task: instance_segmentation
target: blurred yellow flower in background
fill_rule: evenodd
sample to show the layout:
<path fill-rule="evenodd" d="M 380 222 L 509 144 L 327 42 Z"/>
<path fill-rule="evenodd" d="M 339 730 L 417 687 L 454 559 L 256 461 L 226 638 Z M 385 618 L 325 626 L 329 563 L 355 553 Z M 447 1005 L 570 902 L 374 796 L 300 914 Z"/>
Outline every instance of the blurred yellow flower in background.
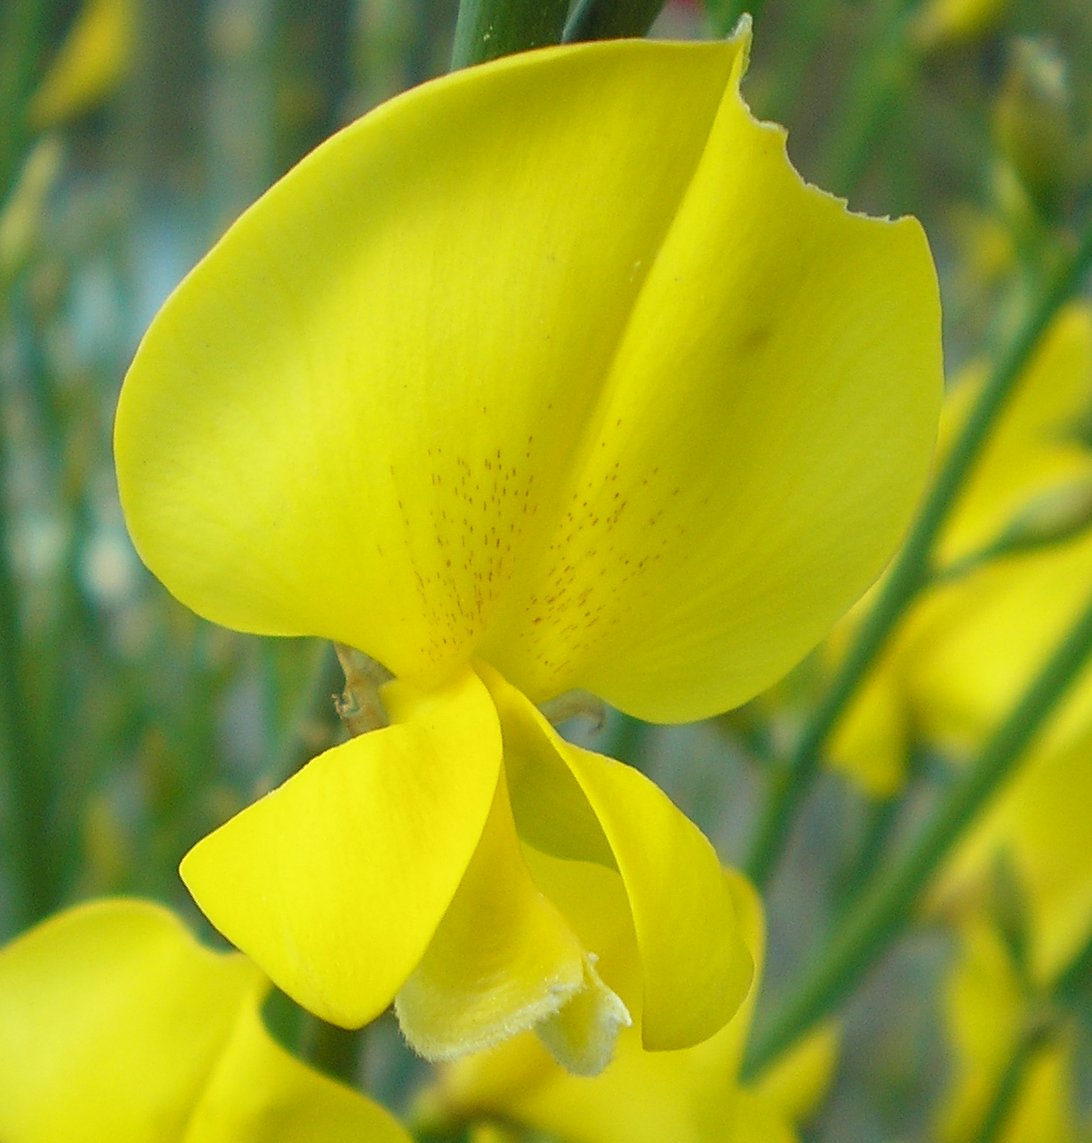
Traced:
<path fill-rule="evenodd" d="M 830 748 L 831 763 L 878 797 L 893 793 L 902 783 L 909 750 L 914 740 L 932 744 L 963 758 L 974 752 L 1008 711 L 1083 604 L 1092 569 L 1092 450 L 1080 438 L 1080 427 L 1092 407 L 1092 308 L 1076 303 L 1057 316 L 1000 419 L 941 539 L 935 562 L 941 577 L 910 611 L 837 732 Z M 1092 672 L 1086 671 L 1051 722 L 1039 751 L 1060 749 L 1092 726 Z M 965 419 L 983 377 L 977 365 L 955 385 L 942 417 L 940 450 L 942 455 Z"/>
<path fill-rule="evenodd" d="M 32 120 L 38 129 L 51 127 L 91 110 L 116 89 L 132 67 L 139 7 L 134 0 L 85 0 L 41 83 L 30 102 L 29 111 Z"/>
<path fill-rule="evenodd" d="M 970 1143 L 981 1138 L 980 1129 L 1004 1079 L 1007 1068 L 1023 1037 L 1039 1038 L 996 1143 L 1075 1143 L 1086 1138 L 1076 1115 L 1074 1064 L 1075 1040 L 1071 1029 L 1034 1028 L 1033 1022 L 1044 1017 L 1038 1012 L 1035 991 L 1019 970 L 998 931 L 979 917 L 962 925 L 959 956 L 946 985 L 945 1000 L 948 1028 L 954 1054 L 954 1075 L 947 1094 L 936 1114 L 936 1130 L 939 1143 Z"/>
<path fill-rule="evenodd" d="M 1005 15 L 1010 0 L 925 0 L 914 14 L 912 26 L 914 36 L 921 45 L 928 48 L 966 43 L 987 35 L 1000 23 Z"/>
<path fill-rule="evenodd" d="M 832 743 L 832 761 L 877 797 L 899 789 L 914 741 L 940 748 L 957 761 L 972 756 L 1002 721 L 1082 608 L 1092 575 L 1092 452 L 1080 434 L 1092 407 L 1092 307 L 1080 302 L 1065 309 L 1055 319 L 999 422 L 942 539 L 937 563 L 943 577 L 914 606 Z M 983 907 L 1017 911 L 1030 975 L 1040 983 L 1052 980 L 1092 936 L 1092 854 L 1087 843 L 1087 807 L 1092 799 L 1092 670 L 1085 668 L 1023 761 L 953 853 L 933 893 L 933 907 L 960 916 L 980 916 Z M 980 380 L 972 375 L 954 390 L 942 418 L 942 449 L 964 418 Z M 999 869 L 1012 885 L 998 885 Z"/>

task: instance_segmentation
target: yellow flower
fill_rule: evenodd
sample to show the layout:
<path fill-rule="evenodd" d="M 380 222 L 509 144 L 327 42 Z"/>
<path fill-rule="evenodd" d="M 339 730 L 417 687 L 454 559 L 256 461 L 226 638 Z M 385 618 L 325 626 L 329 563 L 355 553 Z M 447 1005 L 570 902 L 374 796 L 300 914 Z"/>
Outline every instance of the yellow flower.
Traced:
<path fill-rule="evenodd" d="M 914 15 L 911 27 L 915 39 L 923 48 L 933 49 L 939 46 L 971 42 L 990 34 L 1005 15 L 1009 0 L 925 0 Z"/>
<path fill-rule="evenodd" d="M 916 222 L 867 220 L 802 181 L 787 161 L 782 130 L 754 121 L 737 91 L 749 41 L 746 34 L 710 45 L 610 41 L 537 52 L 448 76 L 397 98 L 328 141 L 246 213 L 165 305 L 138 352 L 118 404 L 116 448 L 121 499 L 139 554 L 179 599 L 207 618 L 248 632 L 328 637 L 368 653 L 396 676 L 382 694 L 392 724 L 339 745 L 194 847 L 181 873 L 210 920 L 299 1002 L 338 1024 L 361 1025 L 393 1000 L 409 1042 L 433 1059 L 485 1047 L 532 1025 L 575 1070 L 598 1071 L 630 1014 L 528 866 L 527 847 L 603 865 L 625 893 L 637 936 L 643 984 L 640 1037 L 648 1049 L 682 1049 L 725 1025 L 745 990 L 748 959 L 715 851 L 640 773 L 560 741 L 533 704 L 582 688 L 645 720 L 703 718 L 749 698 L 797 661 L 878 573 L 908 519 L 929 462 L 940 391 L 938 299 L 928 248 Z"/>
<path fill-rule="evenodd" d="M 1034 991 L 1029 989 L 996 931 L 979 918 L 963 925 L 959 955 L 945 990 L 945 1006 L 954 1059 L 953 1080 L 936 1116 L 936 1135 L 941 1143 L 970 1143 L 977 1138 L 1019 1042 L 1028 1035 L 1037 1035 L 1045 1040 L 1034 1052 L 1004 1121 L 997 1143 L 1075 1143 L 1085 1137 L 1078 1124 L 1074 1086 L 1074 1037 L 1063 1030 L 1035 1032 L 1029 1022 L 1035 1019 Z"/>
<path fill-rule="evenodd" d="M 1087 517 L 1092 500 L 1092 451 L 1080 440 L 1078 428 L 1092 406 L 1092 307 L 1082 302 L 1064 309 L 1052 324 L 1006 408 L 941 540 L 940 567 L 955 565 L 990 547 L 1000 535 L 1031 539 L 1065 522 L 1067 504 L 1084 527 L 1055 542 L 993 558 L 930 590 L 913 609 L 832 744 L 835 763 L 878 796 L 898 791 L 910 742 L 915 738 L 942 748 L 958 761 L 973 755 L 1010 710 L 1084 606 L 1092 576 L 1092 532 Z M 1011 872 L 1023 915 L 1029 970 L 1037 981 L 1051 980 L 1092 934 L 1092 856 L 1086 843 L 1086 809 L 1092 794 L 1092 669 L 1086 668 L 1048 721 L 1026 758 L 972 827 L 945 868 L 934 895 L 934 906 L 952 914 L 977 913 L 994 888 L 999 861 Z M 961 425 L 983 378 L 972 375 L 954 390 L 942 419 L 942 450 Z"/>
<path fill-rule="evenodd" d="M 277 1046 L 263 1026 L 259 1009 L 270 983 L 239 953 L 218 953 L 200 946 L 168 911 L 145 900 L 113 899 L 83 904 L 54 916 L 0 950 L 0 1137 L 7 1143 L 164 1143 L 305 1143 L 310 1140 L 381 1143 L 410 1143 L 407 1135 L 384 1110 L 349 1089 L 311 1070 Z"/>
<path fill-rule="evenodd" d="M 137 8 L 134 0 L 85 0 L 31 102 L 29 115 L 37 128 L 51 127 L 91 110 L 112 93 L 123 80 L 132 66 L 136 36 Z"/>
<path fill-rule="evenodd" d="M 1092 937 L 1092 854 L 1087 843 L 1087 808 L 1092 798 L 1092 726 L 1085 735 L 1061 749 L 1036 751 L 1012 778 L 953 857 L 935 893 L 938 908 L 951 912 L 980 911 L 982 902 L 996 895 L 998 861 L 1015 880 L 1017 921 L 1023 932 L 1029 973 L 1039 982 L 1052 981 Z"/>
<path fill-rule="evenodd" d="M 793 1123 L 808 1116 L 828 1088 L 836 1056 L 836 1038 L 829 1024 L 811 1036 L 752 1091 L 738 1082 L 739 1065 L 758 989 L 757 972 L 741 1009 L 727 1026 L 703 1044 L 679 1051 L 647 1052 L 632 1028 L 621 1033 L 615 1058 L 604 1074 L 593 1079 L 571 1075 L 557 1065 L 532 1035 L 519 1036 L 492 1050 L 464 1058 L 442 1068 L 435 1083 L 418 1097 L 416 1113 L 423 1126 L 441 1130 L 460 1124 L 512 1123 L 550 1134 L 569 1143 L 749 1143 L 779 1143 L 796 1139 Z M 603 951 L 603 968 L 619 981 L 625 1001 L 639 1011 L 640 983 L 635 972 L 636 948 L 624 901 L 603 870 L 579 868 L 539 856 L 536 870 L 566 902 L 585 939 Z M 725 880 L 734 897 L 749 949 L 760 965 L 764 938 L 761 905 L 751 885 L 739 874 L 728 871 Z"/>
<path fill-rule="evenodd" d="M 929 590 L 910 611 L 830 746 L 832 761 L 875 795 L 889 795 L 901 785 L 909 744 L 914 737 L 959 755 L 973 754 L 1014 703 L 1083 606 L 1092 569 L 1092 529 L 1078 526 L 1092 515 L 1092 451 L 1078 439 L 1078 426 L 1092 405 L 1092 307 L 1075 303 L 1056 317 L 999 420 L 941 538 L 937 562 L 942 569 L 970 559 L 1007 535 L 1013 549 Z M 1042 750 L 1062 749 L 1092 725 L 1092 671 L 1085 671 L 1049 727 Z M 983 380 L 982 370 L 975 365 L 954 389 L 942 415 L 940 451 L 944 452 L 963 423 Z M 1062 538 L 1036 547 L 1053 530 Z"/>

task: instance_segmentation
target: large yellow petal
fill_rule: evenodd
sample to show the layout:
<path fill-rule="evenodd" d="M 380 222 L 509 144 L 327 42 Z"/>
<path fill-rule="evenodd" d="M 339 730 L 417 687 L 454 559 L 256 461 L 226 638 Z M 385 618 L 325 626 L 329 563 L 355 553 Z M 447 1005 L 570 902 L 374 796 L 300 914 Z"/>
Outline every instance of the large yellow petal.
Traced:
<path fill-rule="evenodd" d="M 451 900 L 476 847 L 493 798 L 501 760 L 500 726 L 487 690 L 473 673 L 467 670 L 445 686 L 424 694 L 393 682 L 383 693 L 394 724 L 353 739 L 321 755 L 281 786 L 199 842 L 182 863 L 181 874 L 204 913 L 231 941 L 250 955 L 283 990 L 324 1018 L 349 1027 L 364 1024 L 388 1005 L 420 959 Z"/>
<path fill-rule="evenodd" d="M 478 651 L 535 699 L 582 685 L 647 718 L 695 718 L 746 699 L 796 661 L 878 572 L 906 521 L 928 463 L 940 387 L 937 292 L 928 250 L 917 224 L 863 219 L 800 180 L 786 159 L 782 132 L 753 120 L 738 95 L 747 34 L 719 44 L 598 43 L 535 53 L 457 74 L 398 98 L 325 144 L 246 214 L 168 302 L 140 348 L 119 402 L 116 441 L 121 498 L 140 554 L 180 599 L 209 618 L 250 631 L 333 636 L 373 654 L 400 676 L 427 683 Z"/>
<path fill-rule="evenodd" d="M 171 913 L 146 901 L 119 900 L 88 903 L 57 915 L 0 950 L 0 1137 L 7 1143 L 99 1143 L 142 1143 L 181 1138 L 189 1115 L 247 997 L 261 984 L 259 970 L 239 955 L 215 953 L 198 945 Z"/>
<path fill-rule="evenodd" d="M 408 1143 L 408 1136 L 387 1113 L 357 1093 L 314 1072 L 274 1043 L 261 1021 L 259 1006 L 270 985 L 257 968 L 238 953 L 217 953 L 198 944 L 173 915 L 152 902 L 124 899 L 92 902 L 56 915 L 0 951 L 0 1137 L 7 1143 L 163 1143 L 303 1143 L 320 1138 L 324 1143 L 365 1139 L 381 1143 Z"/>
<path fill-rule="evenodd" d="M 697 163 L 741 43 L 707 44 L 601 43 L 538 52 L 451 75 L 393 100 L 324 144 L 246 213 L 168 301 L 139 349 L 121 395 L 115 432 L 119 487 L 130 530 L 143 559 L 182 601 L 210 619 L 247 631 L 329 636 L 366 650 L 402 678 L 442 675 L 477 642 L 523 548 L 540 553 L 564 477 L 650 266 Z"/>
<path fill-rule="evenodd" d="M 482 666 L 482 674 L 495 700 L 505 736 L 506 757 L 513 755 L 514 784 L 522 773 L 541 767 L 558 787 L 575 783 L 597 821 L 628 898 L 640 954 L 642 978 L 641 1033 L 646 1048 L 675 1049 L 701 1042 L 722 1027 L 737 1009 L 750 983 L 753 967 L 742 938 L 738 918 L 715 851 L 700 832 L 649 779 L 629 766 L 565 743 L 526 698 L 496 672 Z M 542 817 L 552 809 L 517 799 L 517 823 L 533 844 L 548 844 L 553 835 L 563 838 L 558 856 L 575 856 L 564 843 L 564 822 L 542 823 Z"/>
<path fill-rule="evenodd" d="M 927 243 L 917 222 L 865 219 L 801 180 L 787 160 L 783 131 L 755 121 L 738 94 L 741 58 L 695 172 L 650 267 L 611 365 L 545 560 L 537 553 L 522 566 L 527 585 L 510 614 L 491 631 L 481 653 L 531 697 L 580 686 L 643 718 L 670 721 L 706 716 L 748 699 L 799 660 L 879 573 L 908 522 L 929 468 L 941 396 L 938 292 Z"/>
<path fill-rule="evenodd" d="M 402 1030 L 411 1046 L 428 1059 L 446 1059 L 491 1046 L 552 1016 L 584 986 L 583 952 L 580 943 L 553 906 L 534 885 L 523 861 L 502 775 L 480 843 L 450 905 L 419 965 L 397 995 L 396 1009 Z"/>

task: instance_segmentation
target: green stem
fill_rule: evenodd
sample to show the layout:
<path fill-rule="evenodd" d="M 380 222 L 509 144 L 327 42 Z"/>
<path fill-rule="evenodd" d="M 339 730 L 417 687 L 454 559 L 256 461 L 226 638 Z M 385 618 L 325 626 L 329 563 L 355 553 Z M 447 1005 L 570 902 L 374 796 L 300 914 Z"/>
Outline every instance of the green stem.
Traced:
<path fill-rule="evenodd" d="M 843 918 L 856 902 L 860 892 L 869 881 L 885 851 L 900 815 L 900 811 L 905 803 L 905 790 L 874 802 L 869 805 L 864 836 L 849 868 L 837 889 L 836 915 Z"/>
<path fill-rule="evenodd" d="M 11 558 L 6 489 L 8 466 L 6 420 L 0 407 L 0 770 L 7 798 L 7 847 L 10 912 L 6 919 L 18 930 L 44 915 L 54 901 L 49 875 L 46 815 L 48 792 L 41 767 L 35 764 L 35 747 L 23 673 L 21 625 L 18 614 L 18 591 Z M 31 132 L 26 120 L 26 103 L 37 72 L 43 6 L 38 3 L 16 0 L 0 15 L 0 209 L 13 187 Z M 3 322 L 16 322 L 8 291 L 1 297 Z"/>
<path fill-rule="evenodd" d="M 331 727 L 330 740 L 336 726 L 335 699 L 344 686 L 344 677 L 332 644 L 322 643 L 317 648 L 315 661 L 299 693 L 295 709 L 286 724 L 277 746 L 271 779 L 278 784 L 286 779 L 317 754 L 315 739 L 315 727 Z M 329 742 L 322 742 L 320 749 L 325 749 Z"/>
<path fill-rule="evenodd" d="M 855 58 L 857 62 L 848 81 L 846 94 L 840 103 L 842 113 L 833 117 L 835 132 L 823 150 L 825 170 L 820 184 L 837 194 L 849 195 L 857 185 L 872 155 L 877 136 L 887 121 L 892 107 L 906 87 L 910 72 L 916 61 L 916 52 L 908 33 L 913 8 L 908 0 L 891 0 L 885 25 Z"/>
<path fill-rule="evenodd" d="M 54 903 L 51 852 L 48 824 L 48 792 L 44 768 L 37 763 L 37 745 L 30 724 L 30 707 L 26 693 L 21 651 L 23 647 L 16 582 L 10 562 L 10 548 L 3 494 L 3 478 L 7 465 L 5 433 L 0 425 L 0 766 L 6 797 L 6 848 L 11 900 L 10 922 L 16 932 L 45 915 Z"/>
<path fill-rule="evenodd" d="M 1092 970 L 1092 934 L 1059 974 L 1046 1000 L 1045 1018 L 1031 1019 L 1020 1037 L 1002 1074 L 975 1138 L 975 1143 L 994 1143 L 1001 1138 L 1027 1076 L 1028 1070 L 1041 1050 L 1052 1042 L 1059 1019 L 1077 1006 L 1080 994 L 1087 988 Z"/>
<path fill-rule="evenodd" d="M 972 768 L 948 794 L 907 854 L 878 878 L 834 934 L 794 992 L 769 1021 L 767 1033 L 754 1041 L 745 1066 L 746 1075 L 753 1077 L 835 1007 L 909 924 L 919 897 L 942 862 L 1010 772 L 1047 717 L 1092 654 L 1092 596 L 1086 609 L 988 743 Z"/>
<path fill-rule="evenodd" d="M 419 1143 L 470 1143 L 473 1129 L 471 1125 L 460 1123 L 449 1127 L 416 1129 L 413 1134 Z"/>
<path fill-rule="evenodd" d="M 748 875 L 760 888 L 766 883 L 782 852 L 798 808 L 818 773 L 821 751 L 837 721 L 887 641 L 899 617 L 929 579 L 931 548 L 988 438 L 991 429 L 1039 341 L 1057 311 L 1079 287 L 1092 258 L 1092 223 L 1088 224 L 1070 261 L 1056 274 L 1016 334 L 999 357 L 960 434 L 943 463 L 903 547 L 880 590 L 879 597 L 818 707 L 795 745 L 782 773 L 776 778 L 758 828 L 747 865 Z"/>
<path fill-rule="evenodd" d="M 22 656 L 22 641 L 17 584 L 10 560 L 11 548 L 6 508 L 5 486 L 8 467 L 6 421 L 0 408 L 0 776 L 5 786 L 8 868 L 11 897 L 9 920 L 18 929 L 46 914 L 55 902 L 47 818 L 48 789 L 33 733 Z M 35 0 L 14 0 L 0 8 L 0 209 L 13 188 L 31 134 L 27 114 L 29 98 L 38 74 L 41 40 L 47 5 Z M 14 321 L 10 295 L 1 297 L 3 322 Z"/>
<path fill-rule="evenodd" d="M 579 0 L 564 28 L 563 42 L 598 40 L 625 37 L 642 37 L 648 32 L 663 6 L 664 0 Z"/>
<path fill-rule="evenodd" d="M 788 4 L 782 15 L 784 24 L 776 46 L 777 55 L 769 69 L 771 87 L 759 110 L 763 117 L 778 123 L 789 124 L 798 102 L 800 90 L 812 77 L 813 58 L 824 49 L 824 30 L 829 27 L 831 0 L 811 0 L 811 3 Z"/>
<path fill-rule="evenodd" d="M 47 5 L 37 0 L 8 0 L 0 9 L 0 206 L 4 202 L 15 181 L 17 171 L 30 138 L 27 110 L 29 96 L 38 77 L 41 41 L 47 14 Z"/>
<path fill-rule="evenodd" d="M 1092 933 L 1090 933 L 1085 943 L 1058 976 L 1051 991 L 1052 999 L 1057 1006 L 1068 1008 L 1075 1004 L 1080 996 L 1092 983 Z"/>
<path fill-rule="evenodd" d="M 348 1030 L 328 1023 L 315 1015 L 306 1020 L 302 1037 L 301 1054 L 320 1071 L 353 1087 L 359 1086 L 359 1072 L 360 1053 L 364 1033 L 363 1029 Z"/>
<path fill-rule="evenodd" d="M 1049 1031 L 1040 1026 L 1022 1035 L 1002 1075 L 984 1116 L 978 1132 L 974 1137 L 975 1143 L 997 1143 L 1016 1104 L 1017 1098 L 1024 1083 L 1028 1070 L 1035 1058 L 1050 1041 Z"/>
<path fill-rule="evenodd" d="M 560 42 L 568 7 L 568 0 L 461 0 L 455 29 L 451 67 L 453 71 L 517 52 Z"/>
<path fill-rule="evenodd" d="M 750 14 L 753 20 L 757 25 L 765 5 L 765 0 L 750 0 L 750 4 L 743 0 L 706 0 L 707 19 L 712 37 L 719 38 L 729 35 L 734 29 L 744 11 Z"/>

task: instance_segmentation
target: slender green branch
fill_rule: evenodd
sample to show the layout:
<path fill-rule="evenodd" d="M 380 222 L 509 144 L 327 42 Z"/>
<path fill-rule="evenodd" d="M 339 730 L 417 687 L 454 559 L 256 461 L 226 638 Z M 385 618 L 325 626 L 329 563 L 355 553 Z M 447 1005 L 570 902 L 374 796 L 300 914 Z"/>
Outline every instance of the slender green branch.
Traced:
<path fill-rule="evenodd" d="M 329 744 L 336 726 L 335 700 L 345 683 L 341 667 L 332 645 L 322 642 L 317 646 L 315 659 L 298 693 L 294 710 L 285 724 L 276 747 L 270 779 L 275 783 L 281 783 Z M 329 735 L 316 734 L 316 728 L 330 729 Z"/>
<path fill-rule="evenodd" d="M 455 29 L 451 71 L 517 52 L 560 42 L 568 7 L 568 0 L 461 0 Z"/>
<path fill-rule="evenodd" d="M 765 97 L 756 109 L 762 116 L 779 123 L 789 123 L 798 102 L 801 89 L 813 76 L 813 59 L 825 49 L 824 33 L 830 26 L 832 0 L 811 0 L 811 2 L 786 5 L 781 14 L 782 28 L 776 44 L 777 55 L 768 68 L 768 88 Z"/>
<path fill-rule="evenodd" d="M 26 689 L 17 585 L 12 566 L 5 492 L 8 464 L 5 418 L 0 414 L 0 776 L 6 789 L 9 872 L 12 892 L 11 923 L 20 928 L 43 916 L 54 903 L 53 864 L 49 858 L 47 811 L 49 792 L 43 767 L 39 763 Z M 38 71 L 42 33 L 48 9 L 43 0 L 14 0 L 0 8 L 0 209 L 14 186 L 30 137 L 27 106 Z M 0 326 L 12 320 L 10 295 L 0 295 Z"/>
<path fill-rule="evenodd" d="M 567 42 L 643 36 L 648 32 L 663 6 L 664 0 L 579 0 L 564 28 L 563 40 Z"/>
<path fill-rule="evenodd" d="M 37 764 L 37 746 L 31 726 L 21 652 L 23 645 L 18 610 L 18 595 L 10 557 L 6 512 L 2 492 L 7 462 L 4 432 L 0 426 L 0 774 L 3 778 L 6 807 L 6 851 L 12 903 L 10 921 L 17 931 L 45 915 L 54 903 L 48 833 L 48 788 L 44 768 Z"/>
<path fill-rule="evenodd" d="M 1090 932 L 1085 943 L 1059 974 L 1051 991 L 1053 1001 L 1059 1006 L 1068 1008 L 1076 1003 L 1083 992 L 1092 987 L 1092 932 Z"/>
<path fill-rule="evenodd" d="M 875 606 L 864 621 L 856 639 L 788 759 L 784 770 L 775 780 L 746 866 L 751 879 L 760 886 L 764 885 L 780 857 L 797 810 L 818 772 L 822 749 L 842 713 L 886 643 L 900 616 L 926 583 L 930 574 L 930 555 L 936 539 L 985 444 L 990 431 L 1035 348 L 1056 312 L 1077 290 L 1092 260 L 1092 221 L 1082 235 L 1072 258 L 1054 277 L 1010 343 L 1003 349 L 959 436 L 945 460 L 902 549 L 887 577 Z"/>
<path fill-rule="evenodd" d="M 879 800 L 875 800 L 869 805 L 867 819 L 861 843 L 849 867 L 837 888 L 836 915 L 841 918 L 852 908 L 859 894 L 868 882 L 884 853 L 899 819 L 901 810 L 905 803 L 904 790 Z"/>
<path fill-rule="evenodd" d="M 765 5 L 765 0 L 728 0 L 706 0 L 707 18 L 711 34 L 717 38 L 729 35 L 744 12 L 749 13 L 756 24 L 759 20 Z"/>
<path fill-rule="evenodd" d="M 10 192 L 30 136 L 27 109 L 29 95 L 37 79 L 42 33 L 46 20 L 48 5 L 40 0 L 8 0 L 0 9 L 0 206 Z"/>
<path fill-rule="evenodd" d="M 1020 1036 L 1015 1049 L 1001 1076 L 993 1096 L 988 1105 L 978 1132 L 974 1137 L 975 1143 L 997 1143 L 1015 1106 L 1029 1069 L 1037 1056 L 1051 1041 L 1051 1029 L 1040 1021 Z"/>
<path fill-rule="evenodd" d="M 932 579 L 933 583 L 953 582 L 987 564 L 1005 556 L 1036 551 L 1075 538 L 1092 529 L 1092 477 L 1080 483 L 1076 482 L 1038 497 L 1022 509 L 996 537 L 979 548 L 943 567 L 935 569 Z"/>
<path fill-rule="evenodd" d="M 908 925 L 918 899 L 945 858 L 1012 769 L 1083 666 L 1092 658 L 1092 597 L 1084 611 L 1012 711 L 990 739 L 974 765 L 950 791 L 907 854 L 887 871 L 882 872 L 803 976 L 797 989 L 771 1018 L 765 1034 L 754 1041 L 745 1066 L 746 1075 L 753 1077 L 837 1005 Z"/>
<path fill-rule="evenodd" d="M 1080 994 L 1088 988 L 1092 966 L 1092 933 L 1061 971 L 1049 991 L 1044 1009 L 1032 1016 L 1016 1044 L 983 1117 L 975 1143 L 994 1143 L 1001 1138 L 1030 1068 L 1039 1052 L 1053 1041 L 1061 1020 L 1080 1003 Z"/>
<path fill-rule="evenodd" d="M 823 151 L 825 162 L 821 185 L 842 196 L 851 194 L 864 172 L 874 149 L 877 136 L 885 125 L 896 102 L 904 91 L 916 61 L 917 51 L 908 32 L 914 9 L 909 0 L 890 0 L 884 27 L 854 58 L 856 62 L 848 81 L 846 94 L 841 103 L 841 114 L 832 117 L 834 132 Z"/>

